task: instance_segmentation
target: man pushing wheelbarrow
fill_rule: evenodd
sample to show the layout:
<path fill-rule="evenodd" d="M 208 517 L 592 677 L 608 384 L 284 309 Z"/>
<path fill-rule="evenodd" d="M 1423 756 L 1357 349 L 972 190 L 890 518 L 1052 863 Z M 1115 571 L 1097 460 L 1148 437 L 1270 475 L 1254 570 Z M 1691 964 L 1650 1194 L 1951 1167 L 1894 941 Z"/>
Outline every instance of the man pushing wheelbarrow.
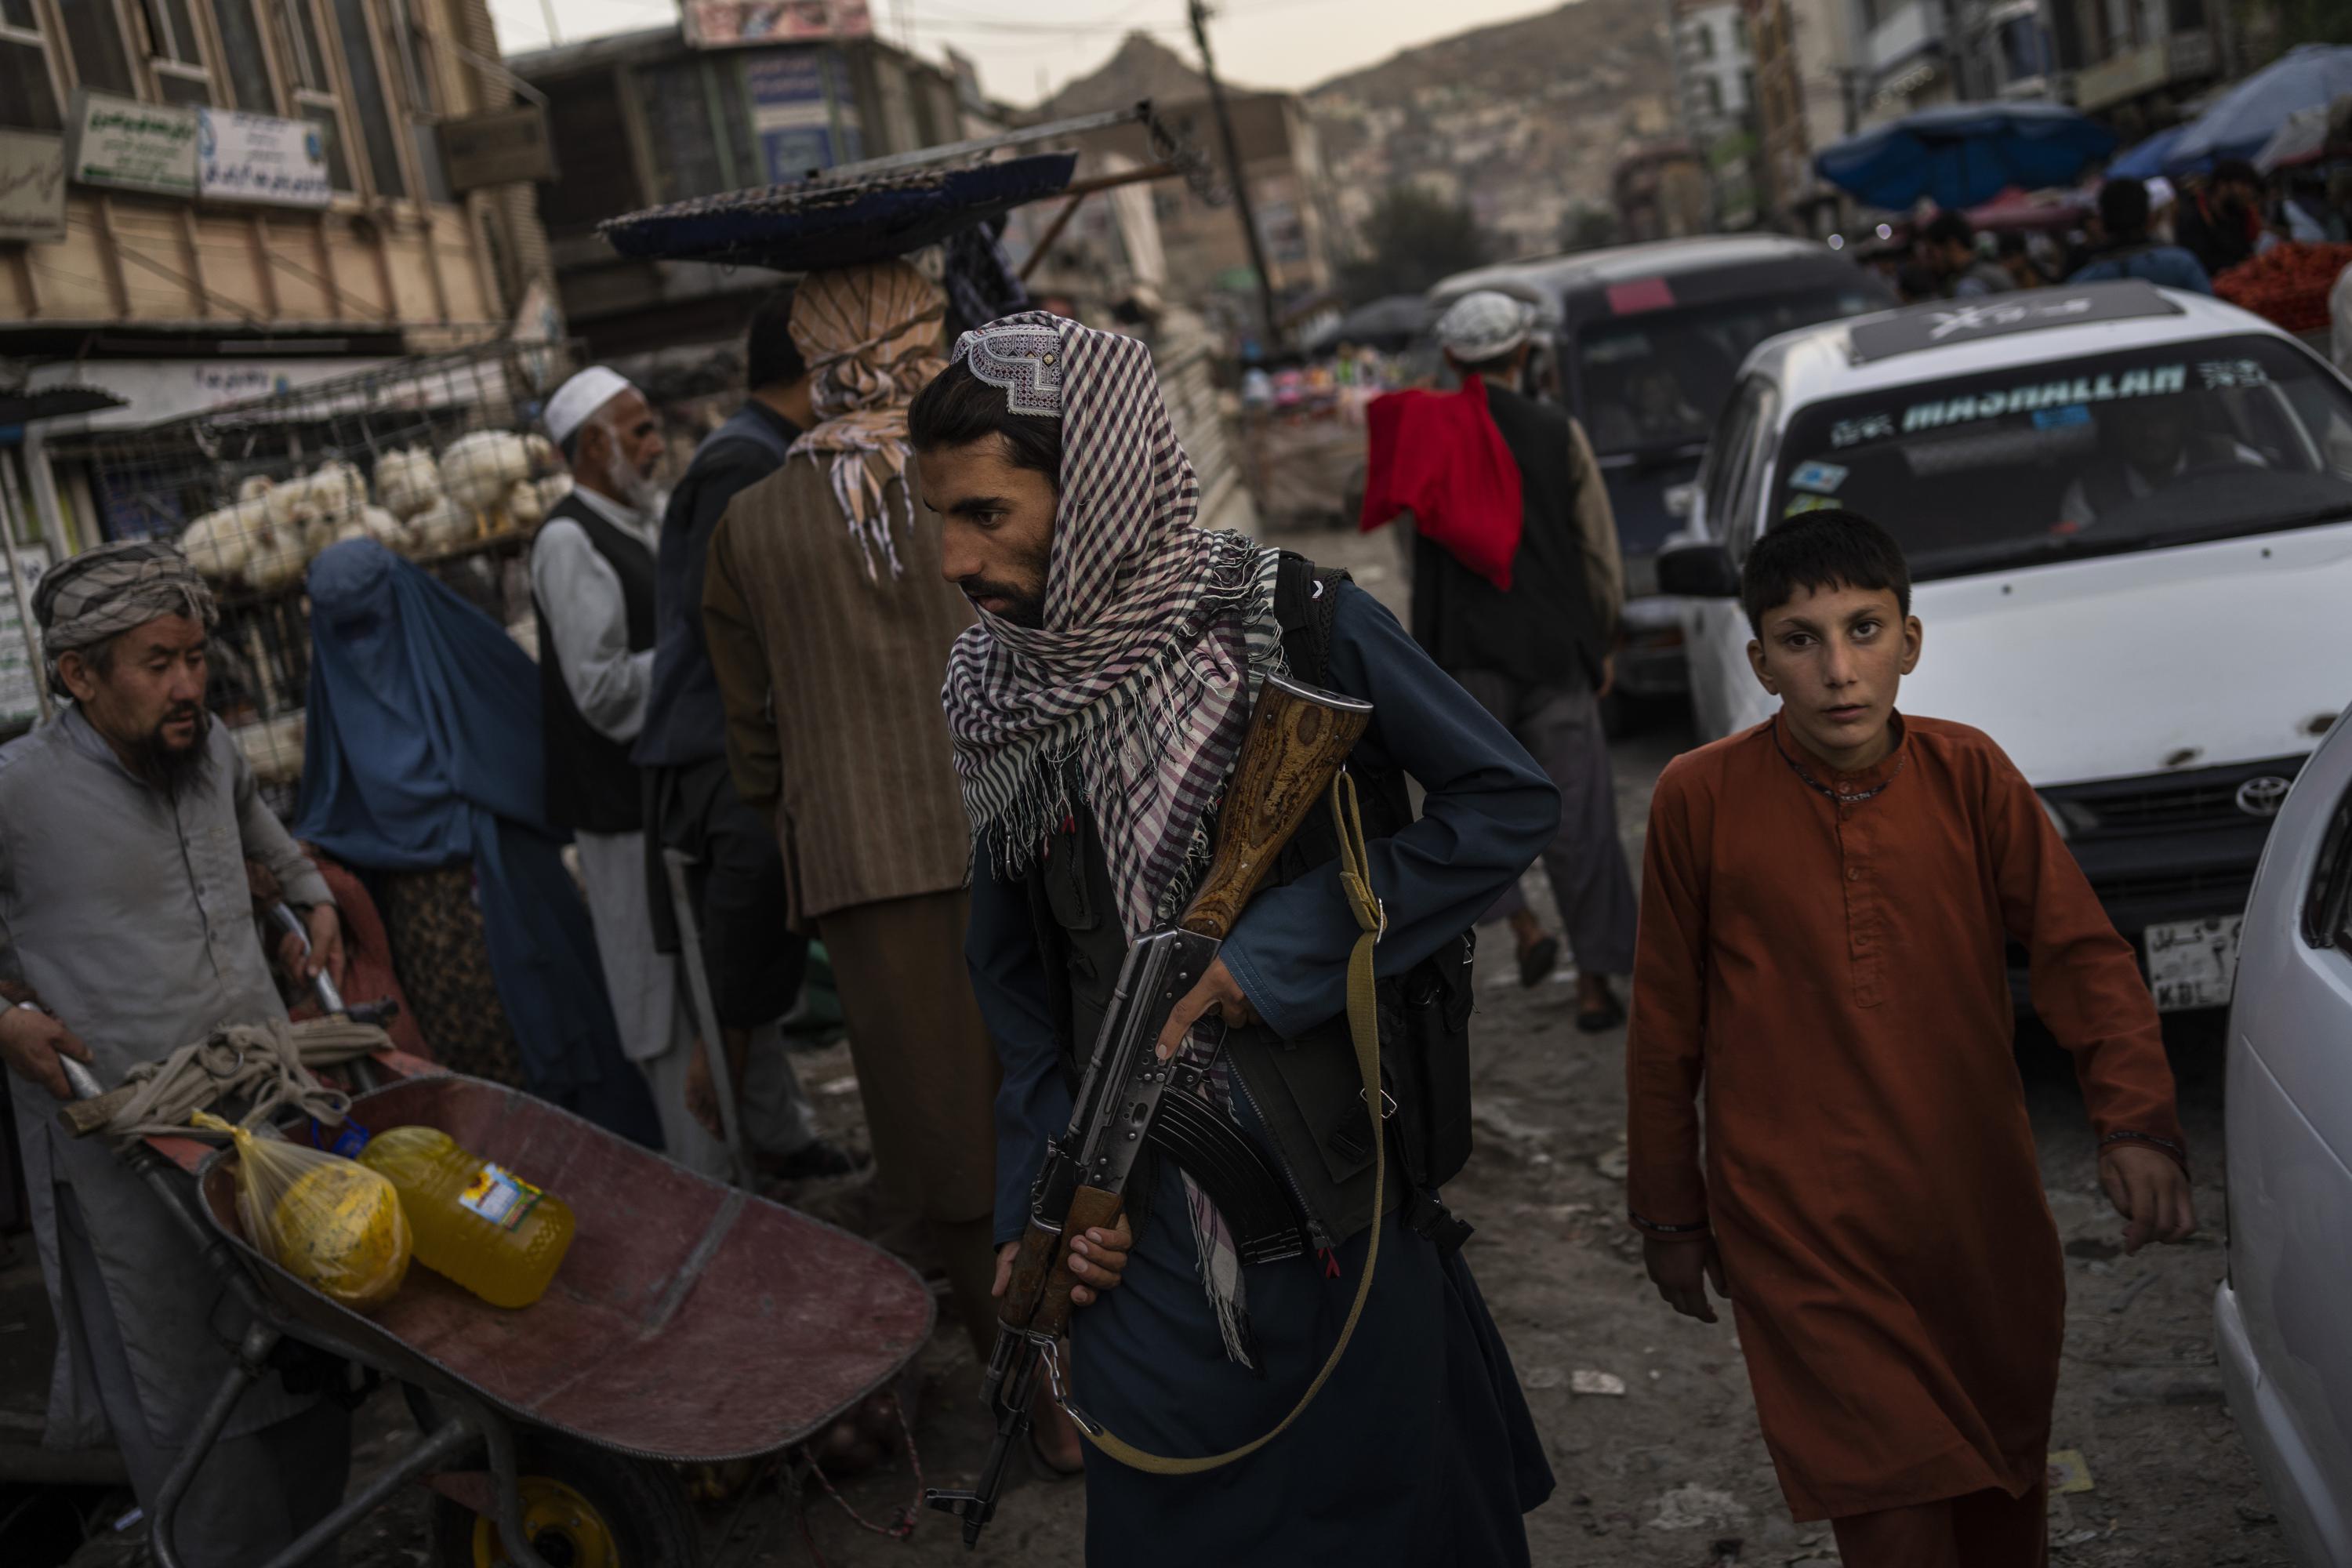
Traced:
<path fill-rule="evenodd" d="M 332 1122 L 341 1108 L 299 1065 L 319 1029 L 380 1045 L 341 1019 L 290 1034 L 247 904 L 247 857 L 264 864 L 307 914 L 283 935 L 288 968 L 311 981 L 341 978 L 341 931 L 325 884 L 259 801 L 243 757 L 202 707 L 211 596 L 173 548 L 145 542 L 104 547 L 48 574 L 35 601 L 51 682 L 72 701 L 58 719 L 0 751 L 0 1055 L 10 1069 L 40 1254 L 59 1333 L 48 1442 L 121 1448 L 162 1568 L 285 1568 L 332 1562 L 332 1539 L 412 1480 L 433 1488 L 436 1560 L 540 1568 L 555 1562 L 683 1568 L 698 1560 L 697 1530 L 673 1466 L 768 1454 L 800 1442 L 894 1379 L 929 1332 L 933 1310 L 919 1279 L 866 1244 L 772 1204 L 719 1187 L 540 1100 L 388 1053 L 377 1058 L 397 1080 L 352 1103 L 358 1128 L 426 1126 L 563 1195 L 580 1217 L 572 1247 L 545 1297 L 505 1311 L 420 1268 L 365 1316 L 320 1295 L 255 1247 L 236 1218 L 233 1159 L 177 1139 L 77 1140 L 58 1125 L 57 1100 L 90 1096 L 147 1065 L 145 1100 L 165 1074 L 253 1090 Z M 347 1500 L 349 1417 L 337 1403 L 288 1387 L 285 1349 L 302 1346 L 401 1384 L 418 1436 Z M 95 1107 L 73 1106 L 77 1127 L 100 1125 Z"/>

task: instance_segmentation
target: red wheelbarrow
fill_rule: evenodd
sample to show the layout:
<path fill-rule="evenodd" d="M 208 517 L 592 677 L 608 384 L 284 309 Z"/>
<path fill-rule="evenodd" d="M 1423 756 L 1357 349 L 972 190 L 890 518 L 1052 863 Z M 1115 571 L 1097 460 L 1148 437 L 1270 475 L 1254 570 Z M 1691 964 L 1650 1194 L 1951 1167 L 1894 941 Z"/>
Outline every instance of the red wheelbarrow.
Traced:
<path fill-rule="evenodd" d="M 673 1466 L 762 1456 L 798 1445 L 895 1379 L 932 1329 L 934 1303 L 914 1271 L 872 1245 L 793 1210 L 703 1178 L 556 1107 L 520 1092 L 389 1052 L 372 1060 L 398 1079 L 355 1099 L 351 1118 L 371 1131 L 425 1123 L 564 1197 L 577 1216 L 575 1240 L 546 1296 L 519 1311 L 494 1308 L 419 1265 L 391 1300 L 363 1316 L 296 1280 L 246 1238 L 236 1214 L 234 1152 L 183 1139 L 152 1139 L 128 1154 L 255 1319 L 237 1356 L 159 1497 L 149 1529 L 160 1568 L 177 1568 L 172 1521 L 193 1477 L 246 1388 L 271 1371 L 271 1352 L 290 1339 L 400 1383 L 420 1432 L 407 1450 L 264 1568 L 287 1568 L 341 1534 L 407 1483 L 422 1480 L 435 1490 L 434 1545 L 439 1564 L 561 1568 L 689 1568 L 699 1560 L 697 1528 Z M 179 1171 L 196 1176 L 193 1205 Z"/>

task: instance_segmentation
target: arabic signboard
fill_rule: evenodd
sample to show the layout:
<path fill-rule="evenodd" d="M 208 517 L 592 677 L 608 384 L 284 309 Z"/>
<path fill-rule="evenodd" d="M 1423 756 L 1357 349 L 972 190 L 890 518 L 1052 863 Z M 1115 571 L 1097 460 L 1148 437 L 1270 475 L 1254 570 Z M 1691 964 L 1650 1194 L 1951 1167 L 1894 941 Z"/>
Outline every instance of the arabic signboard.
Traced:
<path fill-rule="evenodd" d="M 197 116 L 192 110 L 143 103 L 78 89 L 70 124 L 71 139 L 67 159 L 68 178 L 76 184 L 108 186 L 187 197 L 194 196 L 197 186 Z"/>
<path fill-rule="evenodd" d="M 747 58 L 744 65 L 745 89 L 767 179 L 775 184 L 800 182 L 813 172 L 861 157 L 859 132 L 845 62 L 837 50 L 806 49 L 767 53 Z"/>
<path fill-rule="evenodd" d="M 65 161 L 63 139 L 58 136 L 0 131 L 0 241 L 56 241 L 65 237 Z"/>
<path fill-rule="evenodd" d="M 460 195 L 478 189 L 517 183 L 552 180 L 557 174 L 544 107 L 525 103 L 442 122 L 438 128 L 445 164 L 451 189 Z"/>
<path fill-rule="evenodd" d="M 684 37 L 689 47 L 709 48 L 871 37 L 873 29 L 867 0 L 681 0 Z"/>
<path fill-rule="evenodd" d="M 235 110 L 200 108 L 197 154 L 199 192 L 204 199 L 308 207 L 326 207 L 332 198 L 321 128 L 308 120 L 290 120 Z"/>

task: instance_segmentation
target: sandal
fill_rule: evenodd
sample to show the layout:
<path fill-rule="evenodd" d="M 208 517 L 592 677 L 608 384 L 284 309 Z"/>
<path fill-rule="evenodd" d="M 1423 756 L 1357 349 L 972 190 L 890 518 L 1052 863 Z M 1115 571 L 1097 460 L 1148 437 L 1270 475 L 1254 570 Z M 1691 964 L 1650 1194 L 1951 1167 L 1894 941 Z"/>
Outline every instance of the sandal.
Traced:
<path fill-rule="evenodd" d="M 1545 935 L 1520 951 L 1518 957 L 1519 980 L 1524 988 L 1531 988 L 1543 983 L 1557 968 L 1560 945 L 1556 938 Z"/>
<path fill-rule="evenodd" d="M 1612 994 L 1606 1005 L 1599 1008 L 1578 1011 L 1576 1026 L 1580 1034 L 1594 1035 L 1608 1033 L 1623 1026 L 1628 1018 L 1623 1004 Z"/>

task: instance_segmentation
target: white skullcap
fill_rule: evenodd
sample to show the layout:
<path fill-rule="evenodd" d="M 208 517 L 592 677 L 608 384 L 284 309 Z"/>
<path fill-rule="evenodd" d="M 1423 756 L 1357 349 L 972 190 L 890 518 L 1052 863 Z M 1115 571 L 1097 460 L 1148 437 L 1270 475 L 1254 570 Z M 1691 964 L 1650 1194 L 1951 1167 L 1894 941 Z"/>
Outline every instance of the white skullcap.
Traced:
<path fill-rule="evenodd" d="M 1441 344 L 1463 362 L 1475 363 L 1501 357 L 1515 351 L 1528 339 L 1535 326 L 1537 312 L 1532 305 L 1496 290 L 1478 290 L 1464 296 L 1448 308 L 1436 323 L 1435 331 Z"/>
<path fill-rule="evenodd" d="M 628 380 L 608 367 L 595 364 L 570 377 L 547 402 L 541 418 L 550 437 L 560 445 L 611 399 L 633 386 Z"/>
<path fill-rule="evenodd" d="M 2176 205 L 2177 194 L 2170 181 L 2159 174 L 2144 182 L 2151 212 L 2159 210 L 2167 206 Z"/>

